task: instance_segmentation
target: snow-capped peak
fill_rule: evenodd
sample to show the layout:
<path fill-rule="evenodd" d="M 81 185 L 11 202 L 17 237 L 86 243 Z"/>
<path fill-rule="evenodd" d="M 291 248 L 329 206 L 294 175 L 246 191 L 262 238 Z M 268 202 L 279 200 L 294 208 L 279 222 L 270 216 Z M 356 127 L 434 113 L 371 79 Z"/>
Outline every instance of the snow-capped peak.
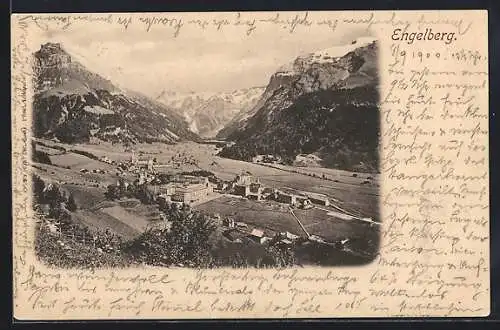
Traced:
<path fill-rule="evenodd" d="M 296 70 L 296 64 L 298 60 L 301 64 L 324 63 L 328 63 L 335 62 L 339 58 L 344 56 L 350 52 L 360 47 L 368 45 L 377 40 L 375 37 L 361 37 L 354 40 L 350 44 L 339 45 L 328 48 L 303 55 L 298 57 L 295 62 L 290 62 L 286 64 L 281 66 L 277 72 L 282 76 L 287 75 L 294 75 Z"/>
<path fill-rule="evenodd" d="M 377 40 L 373 37 L 362 37 L 352 41 L 350 44 L 331 47 L 320 51 L 315 52 L 310 54 L 310 56 L 317 57 L 323 57 L 321 58 L 329 57 L 336 58 L 344 56 L 357 48 L 365 46 Z"/>

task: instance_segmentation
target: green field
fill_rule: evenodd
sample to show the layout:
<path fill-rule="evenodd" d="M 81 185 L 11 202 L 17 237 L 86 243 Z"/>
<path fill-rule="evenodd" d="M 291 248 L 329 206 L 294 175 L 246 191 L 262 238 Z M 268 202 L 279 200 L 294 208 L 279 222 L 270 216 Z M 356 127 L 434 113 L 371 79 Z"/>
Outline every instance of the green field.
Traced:
<path fill-rule="evenodd" d="M 85 210 L 79 210 L 74 213 L 74 218 L 79 222 L 94 230 L 104 231 L 104 230 L 108 229 L 112 232 L 126 239 L 131 239 L 135 237 L 141 233 L 141 232 L 123 222 L 122 220 L 109 215 L 99 210 L 95 211 Z"/>
<path fill-rule="evenodd" d="M 58 155 L 50 156 L 50 159 L 53 165 L 64 167 L 69 167 L 78 171 L 82 169 L 86 169 L 90 171 L 96 169 L 108 171 L 114 171 L 115 167 L 109 164 L 104 163 L 76 153 L 69 152 L 67 153 Z"/>
<path fill-rule="evenodd" d="M 147 227 L 149 223 L 147 218 L 138 215 L 130 212 L 126 209 L 119 205 L 103 208 L 100 211 L 105 213 L 109 215 L 114 218 L 119 219 L 123 223 L 128 226 L 134 229 L 138 232 L 143 232 Z"/>
<path fill-rule="evenodd" d="M 278 232 L 288 231 L 297 235 L 305 236 L 305 234 L 296 220 L 291 214 L 285 204 L 281 204 L 265 202 L 258 202 L 225 196 L 197 206 L 196 209 L 210 213 L 217 213 L 226 216 L 232 216 L 235 221 L 241 221 L 246 223 L 263 229 L 267 229 Z"/>
<path fill-rule="evenodd" d="M 332 216 L 328 215 L 326 211 L 316 208 L 307 210 L 295 209 L 294 212 L 309 233 L 323 237 L 330 241 L 335 241 L 347 238 L 356 238 L 371 237 L 376 240 L 378 236 L 378 231 L 371 227 L 369 223 L 356 220 L 345 220 Z"/>
<path fill-rule="evenodd" d="M 78 206 L 82 209 L 90 209 L 94 207 L 98 203 L 104 200 L 104 194 L 105 190 L 104 188 L 86 187 L 77 185 L 69 184 L 61 185 L 62 189 L 67 191 L 73 195 Z"/>
<path fill-rule="evenodd" d="M 72 193 L 79 208 L 75 213 L 78 219 L 93 228 L 108 229 L 127 238 L 130 238 L 144 231 L 150 222 L 156 220 L 158 217 L 157 207 L 153 205 L 145 205 L 134 199 L 122 201 L 109 201 L 105 200 L 104 195 L 105 189 L 100 188 L 86 187 L 71 185 L 62 185 L 63 189 Z"/>
<path fill-rule="evenodd" d="M 79 187 L 83 189 L 94 188 L 97 186 L 102 190 L 112 183 L 116 183 L 118 177 L 112 172 L 108 172 L 107 174 L 89 173 L 81 173 L 75 169 L 68 169 L 51 165 L 35 163 L 34 168 L 35 166 L 35 172 L 43 179 L 48 182 L 50 182 L 72 186 Z"/>
<path fill-rule="evenodd" d="M 36 145 L 36 150 L 39 151 L 43 152 L 50 156 L 55 155 L 63 154 L 65 152 L 60 150 L 48 147 L 41 145 Z"/>

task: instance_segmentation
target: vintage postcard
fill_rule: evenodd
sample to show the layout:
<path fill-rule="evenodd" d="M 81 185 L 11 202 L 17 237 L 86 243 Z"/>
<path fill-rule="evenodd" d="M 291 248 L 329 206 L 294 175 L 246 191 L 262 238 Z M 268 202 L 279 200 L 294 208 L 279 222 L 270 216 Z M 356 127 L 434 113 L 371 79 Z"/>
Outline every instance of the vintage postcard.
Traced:
<path fill-rule="evenodd" d="M 13 309 L 16 320 L 282 318 L 389 317 L 438 316 L 444 317 L 487 316 L 490 312 L 488 108 L 488 56 L 487 11 L 359 11 L 48 14 L 12 14 L 12 40 Z"/>

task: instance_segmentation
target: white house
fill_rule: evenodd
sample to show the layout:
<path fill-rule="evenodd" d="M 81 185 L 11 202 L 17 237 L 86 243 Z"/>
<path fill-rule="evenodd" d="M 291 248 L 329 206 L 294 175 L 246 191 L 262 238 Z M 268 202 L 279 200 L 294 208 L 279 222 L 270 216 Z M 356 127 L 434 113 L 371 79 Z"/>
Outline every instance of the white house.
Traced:
<path fill-rule="evenodd" d="M 270 240 L 270 238 L 265 236 L 264 233 L 264 231 L 257 229 L 253 229 L 250 235 L 252 238 L 261 244 L 263 244 Z"/>

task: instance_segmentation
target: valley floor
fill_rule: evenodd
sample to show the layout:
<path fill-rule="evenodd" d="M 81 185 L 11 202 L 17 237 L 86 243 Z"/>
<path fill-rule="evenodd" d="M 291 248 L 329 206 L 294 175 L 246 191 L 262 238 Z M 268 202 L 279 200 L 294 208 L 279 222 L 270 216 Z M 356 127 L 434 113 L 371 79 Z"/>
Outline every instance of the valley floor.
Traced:
<path fill-rule="evenodd" d="M 235 216 L 238 221 L 243 221 L 253 226 L 274 231 L 287 231 L 304 237 L 304 227 L 310 235 L 319 235 L 333 241 L 347 238 L 359 241 L 356 248 L 375 253 L 377 248 L 379 231 L 379 179 L 377 174 L 358 173 L 315 167 L 299 167 L 274 164 L 258 164 L 217 157 L 218 149 L 213 145 L 188 142 L 173 145 L 155 143 L 132 146 L 136 155 L 155 158 L 160 165 L 157 171 L 169 173 L 198 170 L 210 171 L 223 180 L 231 180 L 244 171 L 258 177 L 263 185 L 274 188 L 290 188 L 327 195 L 333 205 L 329 207 L 315 207 L 309 210 L 297 209 L 292 210 L 285 206 L 277 207 L 268 202 L 259 202 L 222 196 L 195 207 L 209 213 Z M 106 201 L 104 195 L 107 185 L 116 183 L 120 177 L 117 172 L 116 165 L 99 160 L 104 156 L 117 163 L 129 160 L 133 153 L 129 147 L 104 142 L 95 145 L 87 144 L 68 145 L 45 140 L 36 139 L 36 149 L 44 152 L 49 156 L 51 164 L 34 163 L 35 172 L 45 181 L 57 183 L 65 190 L 72 193 L 79 207 L 75 213 L 77 221 L 97 230 L 109 229 L 126 239 L 133 238 L 160 220 L 158 208 L 153 205 L 145 205 L 134 199 L 115 201 Z M 365 222 L 354 219 L 347 220 L 335 215 L 337 208 L 361 218 L 369 218 L 374 222 Z"/>

